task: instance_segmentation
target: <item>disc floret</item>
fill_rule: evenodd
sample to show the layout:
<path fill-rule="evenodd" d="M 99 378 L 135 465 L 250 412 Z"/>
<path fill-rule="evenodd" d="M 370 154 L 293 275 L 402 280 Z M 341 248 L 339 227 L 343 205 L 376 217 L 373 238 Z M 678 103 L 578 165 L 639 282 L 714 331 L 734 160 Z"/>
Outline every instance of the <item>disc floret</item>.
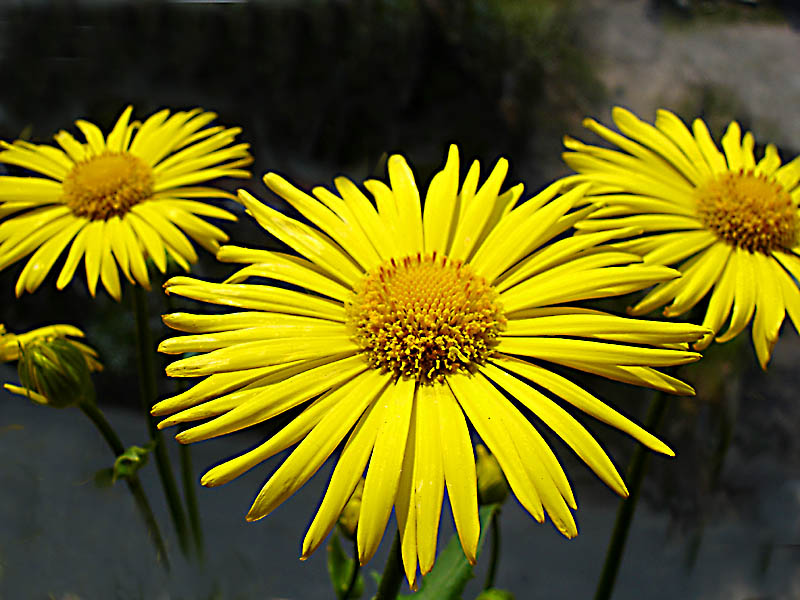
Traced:
<path fill-rule="evenodd" d="M 722 240 L 752 252 L 768 254 L 773 250 L 791 248 L 797 245 L 800 229 L 797 207 L 788 191 L 777 181 L 770 177 L 750 171 L 741 170 L 722 173 L 697 189 L 697 212 L 704 224 Z"/>
<path fill-rule="evenodd" d="M 467 264 L 435 254 L 424 256 L 420 254 L 388 261 L 366 276 L 347 309 L 356 340 L 372 367 L 404 377 L 415 378 L 423 383 L 442 382 L 445 376 L 460 371 L 472 372 L 491 355 L 506 321 L 494 289 Z"/>
<path fill-rule="evenodd" d="M 136 204 L 152 196 L 154 180 L 152 169 L 136 156 L 127 152 L 105 152 L 87 160 L 77 163 L 67 175 L 62 184 L 64 202 L 76 216 L 86 217 L 92 220 L 106 220 L 114 216 L 122 216 Z"/>

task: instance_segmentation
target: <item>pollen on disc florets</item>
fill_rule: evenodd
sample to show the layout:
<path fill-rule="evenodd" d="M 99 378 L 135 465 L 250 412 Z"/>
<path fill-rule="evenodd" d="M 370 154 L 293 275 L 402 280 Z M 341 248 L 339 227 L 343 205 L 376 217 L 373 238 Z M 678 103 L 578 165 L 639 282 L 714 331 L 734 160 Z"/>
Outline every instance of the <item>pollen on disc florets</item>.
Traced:
<path fill-rule="evenodd" d="M 741 170 L 737 172 L 725 172 L 697 188 L 697 210 L 699 216 L 706 226 L 724 241 L 752 252 L 769 253 L 774 250 L 793 247 L 797 244 L 800 232 L 800 223 L 797 206 L 786 189 L 777 181 L 763 174 Z"/>
<path fill-rule="evenodd" d="M 423 383 L 442 382 L 445 376 L 460 371 L 473 371 L 491 355 L 499 334 L 506 322 L 494 290 L 483 278 L 475 274 L 469 265 L 434 254 L 427 256 L 417 255 L 387 262 L 366 276 L 348 307 L 349 322 L 355 331 L 354 336 L 372 366 L 404 377 L 413 377 Z"/>
<path fill-rule="evenodd" d="M 104 152 L 85 161 L 77 163 L 67 175 L 62 183 L 63 201 L 76 216 L 83 216 L 93 220 L 106 220 L 114 216 L 120 216 L 129 211 L 132 206 L 150 197 L 153 192 L 153 178 L 152 169 L 136 156 L 126 152 Z"/>

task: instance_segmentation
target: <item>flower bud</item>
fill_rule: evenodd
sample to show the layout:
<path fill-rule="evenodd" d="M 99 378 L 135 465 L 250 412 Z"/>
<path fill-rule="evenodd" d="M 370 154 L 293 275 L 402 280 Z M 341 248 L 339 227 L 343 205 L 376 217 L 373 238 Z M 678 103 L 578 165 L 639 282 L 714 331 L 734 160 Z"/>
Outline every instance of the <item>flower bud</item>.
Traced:
<path fill-rule="evenodd" d="M 488 452 L 486 448 L 482 445 L 476 445 L 477 458 L 476 466 L 478 489 L 478 495 L 480 504 L 484 505 L 504 502 L 509 493 L 509 487 L 501 468 L 496 458 Z"/>
<path fill-rule="evenodd" d="M 365 478 L 362 477 L 358 483 L 353 493 L 341 513 L 338 522 L 343 534 L 352 540 L 356 540 L 356 534 L 362 499 Z"/>
<path fill-rule="evenodd" d="M 10 391 L 24 395 L 35 402 L 61 408 L 81 403 L 93 403 L 95 395 L 94 387 L 91 378 L 89 364 L 81 349 L 69 340 L 58 337 L 50 338 L 46 337 L 33 340 L 20 347 L 19 353 L 18 372 L 22 388 L 14 386 L 6 386 Z"/>

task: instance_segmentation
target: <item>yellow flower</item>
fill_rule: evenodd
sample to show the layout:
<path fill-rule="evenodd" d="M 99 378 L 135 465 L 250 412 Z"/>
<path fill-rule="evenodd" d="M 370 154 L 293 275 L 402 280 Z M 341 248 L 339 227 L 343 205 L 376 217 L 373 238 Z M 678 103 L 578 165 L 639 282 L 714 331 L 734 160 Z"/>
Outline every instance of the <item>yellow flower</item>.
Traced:
<path fill-rule="evenodd" d="M 324 541 L 368 465 L 358 521 L 357 546 L 362 565 L 373 556 L 394 506 L 402 539 L 402 557 L 410 584 L 433 567 L 443 494 L 446 487 L 465 557 L 474 562 L 479 530 L 475 459 L 468 422 L 496 457 L 520 503 L 541 523 L 547 513 L 564 536 L 576 536 L 574 496 L 556 457 L 526 415 L 532 412 L 558 435 L 617 493 L 626 495 L 625 485 L 608 457 L 587 430 L 554 400 L 558 399 L 626 432 L 655 451 L 673 455 L 668 447 L 580 387 L 545 367 L 551 363 L 680 394 L 693 394 L 691 387 L 652 368 L 691 362 L 700 357 L 685 345 L 706 333 L 699 326 L 635 320 L 566 305 L 573 301 L 630 292 L 679 275 L 664 266 L 642 266 L 637 255 L 596 249 L 616 233 L 566 238 L 545 246 L 594 209 L 571 210 L 582 201 L 583 186 L 559 197 L 557 183 L 515 208 L 524 188 L 520 184 L 500 193 L 509 165 L 501 158 L 479 189 L 479 164 L 474 161 L 459 191 L 459 155 L 452 146 L 445 166 L 429 183 L 424 211 L 412 171 L 400 155 L 388 159 L 389 183 L 365 181 L 378 209 L 350 179 L 335 179 L 337 194 L 318 186 L 312 198 L 273 172 L 264 177 L 267 186 L 297 209 L 313 226 L 287 217 L 240 190 L 240 199 L 262 227 L 300 255 L 227 246 L 218 253 L 219 260 L 248 264 L 220 285 L 180 276 L 166 282 L 167 293 L 245 310 L 226 315 L 170 314 L 163 319 L 171 327 L 192 334 L 164 340 L 158 349 L 168 354 L 201 353 L 172 363 L 166 373 L 180 377 L 207 376 L 192 389 L 155 405 L 153 415 L 173 414 L 158 426 L 209 419 L 177 435 L 179 442 L 192 443 L 246 428 L 292 409 L 302 408 L 291 422 L 264 444 L 205 473 L 203 485 L 222 485 L 288 447 L 298 445 L 261 490 L 246 518 L 262 519 L 304 484 L 341 443 L 345 443 L 323 500 L 302 545 L 305 558 Z"/>
<path fill-rule="evenodd" d="M 753 320 L 752 339 L 762 368 L 766 368 L 786 312 L 800 326 L 800 295 L 796 282 L 800 275 L 800 218 L 797 211 L 800 200 L 800 157 L 782 166 L 776 147 L 770 144 L 758 163 L 754 157 L 754 137 L 749 131 L 742 137 L 739 125 L 732 121 L 721 141 L 724 154 L 718 150 L 702 120 L 695 119 L 692 132 L 671 112 L 659 109 L 654 126 L 644 122 L 625 109 L 614 108 L 613 119 L 623 136 L 588 118 L 583 125 L 622 151 L 586 145 L 566 137 L 564 160 L 580 174 L 565 181 L 595 183 L 591 199 L 608 205 L 575 227 L 585 233 L 611 232 L 622 227 L 636 229 L 636 238 L 614 245 L 617 249 L 639 253 L 646 264 L 678 264 L 683 277 L 657 286 L 629 311 L 640 316 L 666 304 L 664 314 L 671 317 L 685 313 L 710 293 L 703 324 L 713 331 L 694 346 L 701 351 L 716 338 L 720 343 L 734 338 Z M 725 323 L 729 321 L 727 332 L 719 333 Z"/>
<path fill-rule="evenodd" d="M 249 177 L 249 172 L 239 168 L 252 163 L 247 144 L 232 144 L 240 128 L 208 127 L 217 115 L 197 109 L 171 114 L 166 109 L 153 114 L 144 123 L 130 122 L 132 106 L 125 109 L 106 138 L 95 124 L 80 120 L 76 124 L 87 140 L 83 144 L 64 130 L 54 136 L 60 148 L 21 141 L 0 142 L 0 161 L 40 173 L 42 177 L 0 176 L 0 270 L 32 253 L 17 282 L 16 295 L 35 291 L 68 245 L 70 249 L 55 286 L 62 290 L 71 280 L 80 261 L 84 257 L 89 292 L 94 295 L 99 277 L 109 294 L 119 301 L 121 294 L 118 267 L 129 281 L 150 288 L 145 258 L 149 257 L 163 274 L 168 255 L 186 270 L 198 257 L 187 235 L 213 253 L 227 238 L 226 233 L 197 216 L 236 220 L 229 212 L 196 199 L 234 197 L 225 191 L 197 185 L 221 177 Z"/>
<path fill-rule="evenodd" d="M 103 368 L 97 357 L 97 352 L 89 346 L 70 338 L 82 338 L 85 334 L 76 327 L 69 325 L 54 325 L 38 328 L 22 334 L 13 334 L 6 332 L 5 327 L 0 323 L 0 362 L 8 362 L 22 359 L 26 350 L 31 349 L 35 355 L 33 360 L 38 360 L 33 369 L 26 369 L 31 375 L 27 380 L 28 386 L 4 385 L 5 389 L 13 393 L 25 396 L 41 404 L 59 406 L 67 406 L 81 390 L 67 388 L 75 386 L 83 379 L 75 374 L 84 370 L 88 372 L 99 371 Z M 53 389 L 53 385 L 34 385 L 43 381 L 49 384 L 56 380 L 62 392 L 59 398 L 49 398 L 44 389 Z M 75 364 L 82 356 L 85 366 Z"/>

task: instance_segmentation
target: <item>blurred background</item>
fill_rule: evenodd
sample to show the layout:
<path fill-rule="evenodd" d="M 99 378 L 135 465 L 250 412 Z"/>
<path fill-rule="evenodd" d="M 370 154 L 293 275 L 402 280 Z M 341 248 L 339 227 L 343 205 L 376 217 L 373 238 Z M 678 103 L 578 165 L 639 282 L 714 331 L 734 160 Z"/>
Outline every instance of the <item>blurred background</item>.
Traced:
<path fill-rule="evenodd" d="M 609 123 L 611 106 L 623 105 L 649 121 L 662 106 L 689 120 L 703 116 L 717 140 L 731 118 L 754 132 L 757 144 L 776 143 L 787 160 L 800 152 L 800 9 L 793 0 L 268 0 L 242 1 L 0 0 L 0 139 L 50 143 L 53 134 L 83 117 L 107 130 L 128 103 L 140 119 L 163 107 L 213 109 L 222 124 L 240 126 L 255 158 L 251 181 L 225 183 L 230 190 L 240 186 L 284 209 L 259 181 L 265 170 L 279 171 L 302 187 L 330 184 L 339 173 L 357 180 L 382 175 L 386 153 L 403 152 L 423 185 L 442 162 L 448 143 L 457 142 L 465 159 L 478 158 L 488 169 L 500 155 L 511 159 L 510 183 L 522 180 L 531 194 L 567 171 L 559 159 L 563 134 L 594 141 L 580 126 L 585 115 Z M 93 474 L 108 465 L 102 441 L 76 411 L 46 410 L 1 393 L 0 397 L 0 599 L 331 599 L 322 550 L 305 564 L 297 561 L 303 533 L 320 499 L 328 472 L 322 472 L 271 517 L 251 525 L 243 521 L 253 495 L 280 461 L 280 456 L 222 489 L 198 490 L 206 531 L 206 566 L 181 562 L 151 466 L 142 472 L 178 564 L 169 578 L 158 567 L 124 488 L 96 489 Z M 675 460 L 653 457 L 614 598 L 792 599 L 800 597 L 800 407 L 797 396 L 800 341 L 787 323 L 767 373 L 757 367 L 747 333 L 731 344 L 710 348 L 704 361 L 679 373 L 699 389 L 697 398 L 673 400 L 660 434 L 679 454 Z M 557 441 L 553 444 L 577 492 L 580 537 L 567 542 L 549 525 L 536 525 L 512 499 L 503 510 L 503 555 L 496 583 L 523 598 L 590 598 L 599 574 L 619 500 Z M 99 400 L 127 444 L 145 443 L 146 433 L 138 408 L 131 312 L 103 294 L 91 300 L 80 278 L 58 294 L 51 275 L 37 293 L 15 300 L 12 289 L 25 261 L 0 271 L 0 319 L 11 332 L 62 321 L 81 326 L 108 366 L 97 378 Z M 199 472 L 257 443 L 265 433 L 251 431 L 198 445 L 194 459 Z M 580 382 L 640 422 L 650 393 L 582 376 Z M 624 470 L 635 444 L 602 425 L 582 420 Z M 272 242 L 231 202 L 241 221 L 228 229 L 239 246 L 272 247 Z M 233 270 L 204 254 L 194 274 L 219 281 Z M 149 296 L 153 313 L 169 311 L 159 290 Z M 370 566 L 380 571 L 390 539 Z M 447 515 L 440 534 L 444 543 L 453 530 Z M 163 378 L 162 397 L 175 392 L 173 383 Z M 0 370 L 3 381 L 17 381 L 7 365 Z M 482 579 L 480 572 L 466 597 L 474 597 Z M 169 335 L 154 317 L 158 340 Z M 629 297 L 612 308 L 622 312 Z"/>

